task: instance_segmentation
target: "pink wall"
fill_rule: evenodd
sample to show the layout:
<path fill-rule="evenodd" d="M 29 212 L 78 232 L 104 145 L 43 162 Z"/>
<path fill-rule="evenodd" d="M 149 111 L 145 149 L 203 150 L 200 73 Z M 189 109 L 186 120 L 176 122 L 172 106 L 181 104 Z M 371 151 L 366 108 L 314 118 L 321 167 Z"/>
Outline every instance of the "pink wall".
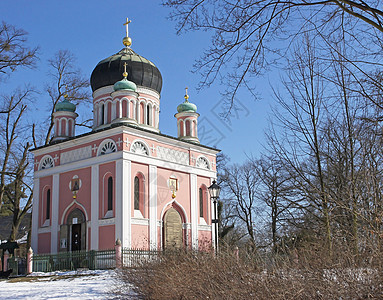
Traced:
<path fill-rule="evenodd" d="M 132 230 L 132 248 L 141 249 L 145 249 L 145 250 L 149 249 L 149 226 L 132 224 L 131 226 Z"/>
<path fill-rule="evenodd" d="M 168 179 L 173 175 L 178 179 L 179 185 L 179 189 L 176 193 L 176 197 L 175 199 L 183 208 L 187 213 L 187 219 L 190 223 L 190 179 L 189 174 L 181 172 L 172 171 L 167 169 L 157 168 L 158 178 L 157 177 L 158 191 L 158 196 L 157 200 L 158 206 L 157 213 L 158 211 L 158 219 L 161 219 L 161 212 L 165 205 L 172 201 L 172 193 L 168 185 Z"/>
<path fill-rule="evenodd" d="M 114 249 L 115 243 L 115 225 L 108 225 L 104 226 L 100 226 L 99 229 L 99 250 L 101 250 Z"/>
<path fill-rule="evenodd" d="M 198 238 L 198 242 L 199 250 L 203 251 L 207 251 L 211 249 L 212 245 L 212 235 L 210 231 L 199 231 Z"/>
<path fill-rule="evenodd" d="M 84 213 L 88 217 L 87 221 L 91 220 L 90 210 L 91 212 L 91 167 L 85 168 L 60 174 L 60 179 L 59 202 L 59 225 L 61 225 L 61 222 L 64 211 L 74 200 L 73 196 L 73 192 L 69 189 L 69 185 L 74 175 L 77 175 L 81 181 L 81 186 L 77 193 L 76 201 L 80 203 L 85 209 L 79 207 Z M 74 208 L 72 205 L 67 212 L 68 215 Z M 66 215 L 64 219 L 64 225 L 66 222 Z"/>
<path fill-rule="evenodd" d="M 38 254 L 41 254 L 50 253 L 51 249 L 50 250 L 51 238 L 51 233 L 41 233 L 39 234 L 38 235 L 38 251 L 37 249 Z"/>

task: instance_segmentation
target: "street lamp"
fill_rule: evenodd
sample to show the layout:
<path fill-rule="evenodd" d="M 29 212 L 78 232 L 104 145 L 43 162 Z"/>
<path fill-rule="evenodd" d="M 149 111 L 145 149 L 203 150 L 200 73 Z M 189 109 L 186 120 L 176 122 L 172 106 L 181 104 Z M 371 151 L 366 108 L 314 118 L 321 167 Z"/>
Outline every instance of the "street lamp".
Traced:
<path fill-rule="evenodd" d="M 214 219 L 212 220 L 212 224 L 213 222 L 215 226 L 214 231 L 215 229 L 215 250 L 217 254 L 218 246 L 218 225 L 217 206 L 217 200 L 219 196 L 221 188 L 220 187 L 216 182 L 216 180 L 214 180 L 212 184 L 208 189 L 209 191 L 210 197 L 213 201 L 214 209 Z"/>

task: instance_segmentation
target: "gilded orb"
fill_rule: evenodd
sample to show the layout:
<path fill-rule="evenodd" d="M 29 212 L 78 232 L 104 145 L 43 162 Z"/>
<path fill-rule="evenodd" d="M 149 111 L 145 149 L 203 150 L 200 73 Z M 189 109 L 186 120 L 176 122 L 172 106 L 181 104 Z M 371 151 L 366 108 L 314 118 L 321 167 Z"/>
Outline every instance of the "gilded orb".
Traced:
<path fill-rule="evenodd" d="M 131 38 L 129 37 L 124 37 L 123 40 L 123 44 L 128 47 L 129 46 L 131 46 L 132 42 Z"/>

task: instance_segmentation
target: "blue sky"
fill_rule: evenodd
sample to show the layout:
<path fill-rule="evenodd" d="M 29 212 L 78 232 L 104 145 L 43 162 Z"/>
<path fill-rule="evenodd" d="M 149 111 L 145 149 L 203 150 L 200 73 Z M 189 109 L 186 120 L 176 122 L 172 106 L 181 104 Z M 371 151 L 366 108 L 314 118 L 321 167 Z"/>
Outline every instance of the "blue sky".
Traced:
<path fill-rule="evenodd" d="M 175 23 L 167 19 L 169 9 L 161 6 L 159 1 L 150 0 L 130 1 L 108 1 L 102 0 L 84 1 L 2 0 L 1 20 L 23 29 L 29 33 L 29 45 L 40 47 L 40 59 L 37 70 L 15 72 L 6 83 L 1 83 L 1 93 L 8 92 L 18 84 L 30 83 L 40 89 L 49 79 L 47 73 L 47 62 L 58 50 L 67 49 L 76 56 L 78 65 L 88 78 L 99 61 L 123 49 L 122 40 L 125 34 L 124 22 L 127 17 L 132 20 L 128 30 L 133 41 L 132 47 L 134 51 L 155 63 L 161 72 L 163 79 L 161 98 L 160 129 L 162 133 L 174 136 L 177 134 L 175 115 L 177 105 L 183 101 L 185 85 L 189 87 L 190 101 L 196 104 L 200 113 L 199 126 L 199 135 L 201 143 L 217 147 L 230 157 L 232 162 L 241 163 L 246 157 L 245 153 L 257 156 L 262 149 L 263 135 L 271 101 L 267 79 L 255 79 L 254 83 L 262 98 L 256 101 L 244 91 L 239 94 L 239 104 L 229 120 L 223 121 L 218 117 L 218 113 L 223 110 L 219 92 L 222 87 L 219 82 L 207 89 L 197 92 L 196 88 L 200 79 L 200 75 L 192 72 L 194 62 L 210 44 L 210 34 L 205 32 L 191 32 L 176 36 Z M 42 93 L 36 97 L 36 117 L 45 118 L 48 104 L 48 97 Z M 91 108 L 81 108 L 77 113 L 82 114 Z"/>

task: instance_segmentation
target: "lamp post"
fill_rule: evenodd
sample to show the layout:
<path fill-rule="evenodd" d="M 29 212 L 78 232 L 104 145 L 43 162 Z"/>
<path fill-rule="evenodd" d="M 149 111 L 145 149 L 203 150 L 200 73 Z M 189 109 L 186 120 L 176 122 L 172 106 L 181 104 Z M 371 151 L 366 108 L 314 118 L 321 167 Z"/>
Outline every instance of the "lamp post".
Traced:
<path fill-rule="evenodd" d="M 214 223 L 215 241 L 215 251 L 217 254 L 218 248 L 218 225 L 217 206 L 217 200 L 219 196 L 221 188 L 220 187 L 216 182 L 216 180 L 214 180 L 212 184 L 208 189 L 209 191 L 210 197 L 213 201 L 214 209 L 214 218 L 212 221 L 213 225 Z"/>

